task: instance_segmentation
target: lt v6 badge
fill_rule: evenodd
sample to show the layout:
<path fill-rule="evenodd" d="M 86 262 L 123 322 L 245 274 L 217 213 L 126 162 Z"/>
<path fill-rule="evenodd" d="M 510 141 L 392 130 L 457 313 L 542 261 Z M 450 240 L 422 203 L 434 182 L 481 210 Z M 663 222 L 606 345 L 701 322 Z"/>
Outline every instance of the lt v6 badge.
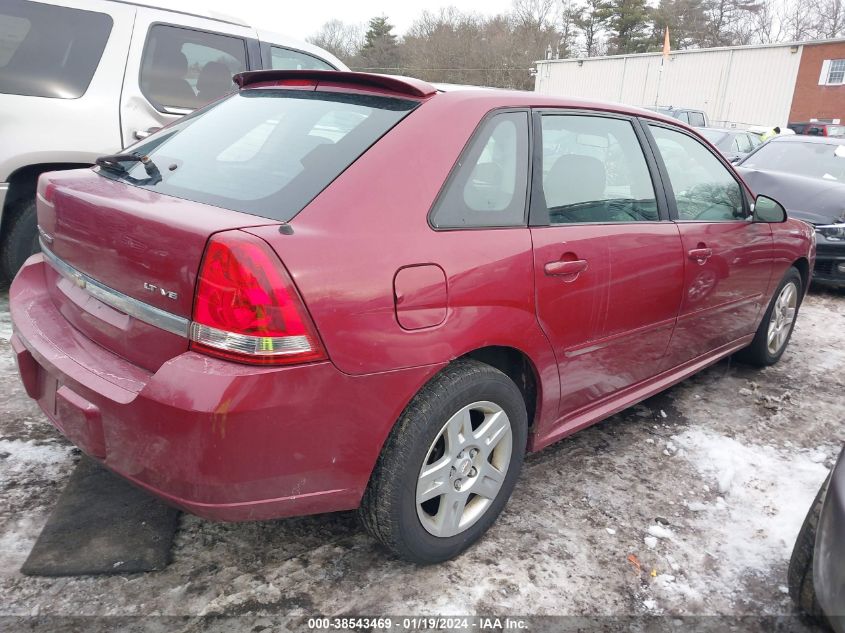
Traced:
<path fill-rule="evenodd" d="M 157 292 L 166 297 L 172 300 L 178 300 L 178 293 L 161 288 L 153 284 L 146 282 L 145 281 L 143 285 L 145 290 L 152 293 L 156 293 Z"/>

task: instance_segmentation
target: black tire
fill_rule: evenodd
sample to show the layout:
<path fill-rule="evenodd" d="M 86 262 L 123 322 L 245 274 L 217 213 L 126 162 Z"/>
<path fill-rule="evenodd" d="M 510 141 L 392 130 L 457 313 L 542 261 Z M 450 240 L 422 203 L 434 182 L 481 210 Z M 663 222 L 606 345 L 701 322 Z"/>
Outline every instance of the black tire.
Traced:
<path fill-rule="evenodd" d="M 751 343 L 747 347 L 736 354 L 737 359 L 748 364 L 760 367 L 769 366 L 778 362 L 787 348 L 794 329 L 803 296 L 803 280 L 799 271 L 791 266 L 784 276 L 774 293 Z M 797 292 L 797 302 L 795 310 L 795 318 L 790 326 L 785 340 L 775 354 L 768 349 L 767 339 L 770 320 L 778 298 L 785 287 L 791 283 L 795 284 Z"/>
<path fill-rule="evenodd" d="M 820 622 L 826 623 L 824 614 L 818 602 L 814 587 L 813 570 L 814 552 L 817 528 L 823 503 L 830 480 L 829 476 L 820 489 L 804 521 L 796 541 L 791 558 L 788 571 L 788 585 L 790 596 L 794 604 L 805 613 Z"/>
<path fill-rule="evenodd" d="M 37 230 L 37 217 L 35 199 L 29 199 L 19 204 L 8 219 L 4 218 L 8 223 L 4 228 L 4 237 L 0 246 L 0 283 L 5 285 L 12 280 L 27 258 L 40 251 Z"/>
<path fill-rule="evenodd" d="M 493 523 L 509 499 L 523 463 L 527 436 L 527 415 L 525 402 L 519 389 L 503 372 L 483 363 L 468 359 L 454 362 L 421 389 L 406 408 L 386 441 L 362 500 L 359 515 L 368 532 L 399 557 L 418 564 L 438 563 L 455 557 L 476 542 Z M 439 537 L 427 531 L 418 515 L 416 491 L 420 471 L 449 419 L 462 408 L 481 401 L 492 402 L 504 411 L 510 422 L 512 445 L 509 464 L 500 489 L 474 523 L 453 536 Z"/>

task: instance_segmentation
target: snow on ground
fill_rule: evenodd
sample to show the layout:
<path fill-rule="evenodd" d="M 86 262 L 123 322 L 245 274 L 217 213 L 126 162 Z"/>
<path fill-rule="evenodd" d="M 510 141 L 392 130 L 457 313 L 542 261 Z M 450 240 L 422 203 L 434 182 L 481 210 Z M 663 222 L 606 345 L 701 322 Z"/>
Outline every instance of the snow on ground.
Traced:
<path fill-rule="evenodd" d="M 777 366 L 760 371 L 726 360 L 659 395 L 530 457 L 507 509 L 482 541 L 463 556 L 440 566 L 420 568 L 394 560 L 360 530 L 354 512 L 248 524 L 215 524 L 185 515 L 176 539 L 173 564 L 164 572 L 123 576 L 51 579 L 23 577 L 18 570 L 72 469 L 76 453 L 24 395 L 5 341 L 10 336 L 5 295 L 0 295 L 0 591 L 0 614 L 259 614 L 568 614 L 585 616 L 667 614 L 681 617 L 698 614 L 761 615 L 793 612 L 784 588 L 789 554 L 804 515 L 845 437 L 845 292 L 813 292 L 803 306 L 791 348 Z M 811 630 L 794 622 L 789 631 Z"/>

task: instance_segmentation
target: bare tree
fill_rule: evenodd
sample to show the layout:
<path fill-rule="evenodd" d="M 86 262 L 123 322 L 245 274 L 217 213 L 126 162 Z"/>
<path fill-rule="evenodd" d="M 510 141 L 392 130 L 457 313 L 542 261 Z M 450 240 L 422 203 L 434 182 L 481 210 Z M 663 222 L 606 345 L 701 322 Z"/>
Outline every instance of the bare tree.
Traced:
<path fill-rule="evenodd" d="M 784 33 L 783 24 L 779 9 L 780 0 L 762 0 L 757 11 L 750 14 L 747 21 L 747 27 L 751 33 L 751 38 L 753 42 L 764 44 L 774 43 L 783 41 L 785 37 Z"/>
<path fill-rule="evenodd" d="M 815 9 L 818 13 L 818 18 L 817 31 L 819 36 L 823 38 L 834 38 L 842 36 L 845 29 L 845 7 L 842 0 L 821 0 L 815 5 Z"/>
<path fill-rule="evenodd" d="M 783 31 L 787 40 L 792 41 L 799 41 L 813 39 L 818 37 L 818 24 L 817 3 L 813 0 L 791 0 L 783 7 L 782 22 Z"/>
<path fill-rule="evenodd" d="M 325 23 L 317 33 L 305 39 L 311 43 L 327 50 L 347 63 L 360 52 L 364 42 L 364 26 L 344 23 L 340 20 L 334 19 Z"/>
<path fill-rule="evenodd" d="M 516 23 L 522 26 L 530 28 L 539 32 L 545 31 L 556 26 L 560 15 L 561 9 L 560 0 L 513 0 L 512 9 L 511 13 Z"/>

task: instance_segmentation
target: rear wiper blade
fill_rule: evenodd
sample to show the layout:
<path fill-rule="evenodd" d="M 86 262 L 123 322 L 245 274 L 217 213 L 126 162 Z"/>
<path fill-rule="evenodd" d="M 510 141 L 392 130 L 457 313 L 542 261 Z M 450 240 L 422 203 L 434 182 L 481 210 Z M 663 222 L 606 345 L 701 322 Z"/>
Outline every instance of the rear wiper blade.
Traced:
<path fill-rule="evenodd" d="M 106 155 L 96 158 L 95 164 L 102 168 L 120 174 L 125 174 L 129 172 L 122 163 L 129 162 L 139 162 L 143 165 L 148 177 L 146 184 L 156 184 L 161 181 L 161 174 L 154 162 L 148 156 L 135 152 L 133 153 Z"/>

